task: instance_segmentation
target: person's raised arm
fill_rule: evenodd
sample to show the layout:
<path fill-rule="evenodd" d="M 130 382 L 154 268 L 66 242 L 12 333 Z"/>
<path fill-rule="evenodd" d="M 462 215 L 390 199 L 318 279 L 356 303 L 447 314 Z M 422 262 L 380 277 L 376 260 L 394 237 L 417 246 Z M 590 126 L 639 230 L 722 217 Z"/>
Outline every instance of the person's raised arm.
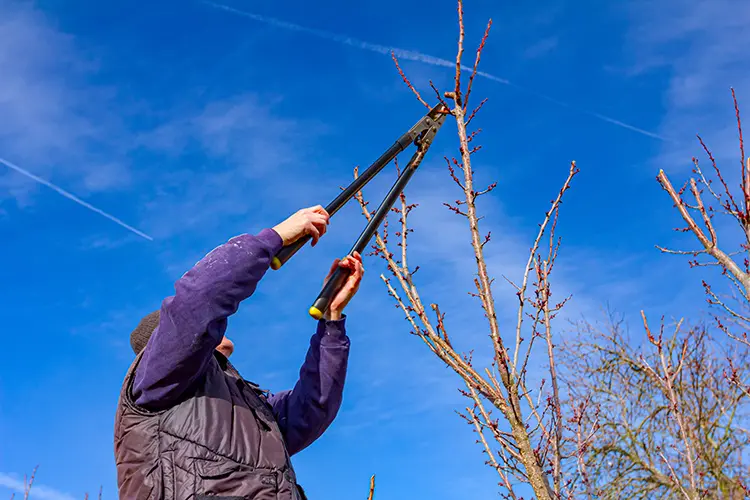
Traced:
<path fill-rule="evenodd" d="M 267 271 L 274 256 L 281 248 L 306 235 L 312 236 L 314 245 L 325 231 L 330 217 L 321 206 L 302 209 L 272 229 L 266 229 L 255 235 L 242 235 L 231 239 L 208 254 L 175 283 L 175 294 L 162 302 L 158 324 L 147 344 L 135 375 L 133 395 L 136 404 L 150 410 L 157 410 L 169 407 L 202 376 L 216 348 L 222 342 L 227 325 L 227 318 L 236 312 L 241 302 L 252 295 L 261 279 Z"/>
<path fill-rule="evenodd" d="M 290 455 L 296 454 L 320 437 L 333 421 L 342 403 L 344 384 L 347 370 L 350 342 L 345 330 L 345 319 L 343 309 L 358 290 L 364 272 L 360 255 L 356 253 L 352 257 L 348 257 L 341 261 L 334 261 L 327 279 L 329 279 L 338 265 L 349 269 L 349 276 L 341 289 L 332 300 L 326 317 L 319 321 L 316 333 L 312 336 L 309 348 L 297 382 L 293 389 L 272 395 L 268 400 L 284 437 Z"/>

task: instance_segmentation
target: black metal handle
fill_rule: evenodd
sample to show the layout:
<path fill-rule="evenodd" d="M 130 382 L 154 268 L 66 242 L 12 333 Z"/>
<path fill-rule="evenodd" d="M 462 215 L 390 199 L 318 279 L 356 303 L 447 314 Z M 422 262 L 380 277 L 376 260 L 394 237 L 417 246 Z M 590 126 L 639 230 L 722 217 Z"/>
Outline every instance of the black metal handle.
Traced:
<path fill-rule="evenodd" d="M 384 153 L 369 167 L 360 175 L 332 201 L 324 208 L 331 218 L 337 212 L 378 173 L 404 149 L 408 146 L 413 139 L 405 134 Z M 272 259 L 271 268 L 277 270 L 281 267 L 308 242 L 312 239 L 311 236 L 306 236 L 293 243 L 282 248 L 276 256 Z"/>
<path fill-rule="evenodd" d="M 289 245 L 282 248 L 273 258 L 271 263 L 271 267 L 273 270 L 277 270 L 281 267 L 298 251 L 309 241 L 313 238 L 309 235 L 301 238 Z"/>
<path fill-rule="evenodd" d="M 349 275 L 348 269 L 339 267 L 334 272 L 331 277 L 326 283 L 318 296 L 309 310 L 309 315 L 318 320 L 322 318 L 329 307 L 334 296 L 343 286 Z"/>
<path fill-rule="evenodd" d="M 444 108 L 443 104 L 438 104 L 404 134 L 387 150 L 364 171 L 324 209 L 331 217 L 337 212 L 359 191 L 402 151 L 408 147 L 427 131 L 437 123 L 441 124 L 444 117 Z M 272 259 L 271 268 L 277 270 L 281 267 L 311 239 L 309 235 L 287 246 L 283 247 L 277 255 Z"/>
<path fill-rule="evenodd" d="M 353 246 L 348 255 L 352 255 L 355 252 L 362 253 L 365 249 L 381 224 L 415 172 L 423 154 L 421 150 L 415 153 L 390 190 L 377 210 L 368 223 L 358 239 Z M 348 276 L 348 270 L 339 267 L 325 285 L 309 310 L 309 315 L 315 319 L 321 319 L 329 308 L 331 299 L 342 287 Z"/>

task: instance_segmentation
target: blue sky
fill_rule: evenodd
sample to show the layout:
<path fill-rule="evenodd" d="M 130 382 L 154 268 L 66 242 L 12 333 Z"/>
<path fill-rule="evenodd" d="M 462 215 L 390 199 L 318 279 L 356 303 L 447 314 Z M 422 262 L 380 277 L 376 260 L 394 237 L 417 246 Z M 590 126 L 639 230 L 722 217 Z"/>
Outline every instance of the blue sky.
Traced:
<path fill-rule="evenodd" d="M 456 20 L 454 1 L 412 2 L 262 2 L 228 0 L 220 5 L 251 13 L 250 17 L 196 1 L 112 2 L 41 0 L 34 3 L 0 0 L 0 159 L 51 182 L 144 234 L 148 239 L 0 164 L 0 270 L 4 358 L 0 368 L 0 496 L 10 494 L 24 474 L 40 463 L 36 499 L 67 500 L 104 487 L 104 498 L 117 496 L 112 448 L 113 416 L 122 377 L 132 358 L 127 336 L 139 319 L 172 293 L 174 281 L 207 252 L 234 235 L 274 225 L 300 207 L 327 202 L 350 180 L 353 166 L 370 162 L 424 112 L 396 73 L 386 48 L 410 51 L 401 65 L 427 97 L 429 79 L 447 89 L 453 73 L 439 61 L 455 58 Z M 693 242 L 670 230 L 679 222 L 654 177 L 660 167 L 680 181 L 690 172 L 690 157 L 701 153 L 693 134 L 701 132 L 721 162 L 736 162 L 737 152 L 729 86 L 735 86 L 741 103 L 750 96 L 750 75 L 742 52 L 750 40 L 745 27 L 750 8 L 727 0 L 678 0 L 611 2 L 545 0 L 526 5 L 478 0 L 466 4 L 468 64 L 489 17 L 495 20 L 474 95 L 490 98 L 480 119 L 484 149 L 475 158 L 478 183 L 499 181 L 499 187 L 480 204 L 494 238 L 487 255 L 493 274 L 519 278 L 539 221 L 575 159 L 582 170 L 564 202 L 558 232 L 564 238 L 555 285 L 558 295 L 573 294 L 566 316 L 595 315 L 607 304 L 631 317 L 642 308 L 654 315 L 703 314 L 699 276 L 678 258 L 660 255 L 654 244 L 689 247 Z M 380 261 L 368 258 L 366 282 L 348 310 L 352 352 L 343 408 L 329 432 L 293 461 L 311 498 L 346 499 L 365 495 L 370 474 L 378 474 L 378 498 L 493 498 L 496 488 L 468 426 L 452 412 L 463 407 L 455 378 L 413 337 L 379 281 Z M 346 252 L 364 225 L 354 203 L 337 215 L 321 245 L 298 254 L 282 271 L 270 273 L 229 324 L 236 360 L 244 375 L 276 391 L 292 386 L 315 325 L 305 313 L 333 259 Z M 466 225 L 440 205 L 457 197 L 441 156 L 456 153 L 455 125 L 448 122 L 407 192 L 421 207 L 415 212 L 412 262 L 420 265 L 424 296 L 443 305 L 453 337 L 464 348 L 488 346 L 480 305 L 459 291 L 470 291 L 473 267 Z M 495 292 L 502 320 L 513 317 L 514 293 L 498 278 Z M 365 192 L 376 204 L 394 178 L 391 172 Z"/>

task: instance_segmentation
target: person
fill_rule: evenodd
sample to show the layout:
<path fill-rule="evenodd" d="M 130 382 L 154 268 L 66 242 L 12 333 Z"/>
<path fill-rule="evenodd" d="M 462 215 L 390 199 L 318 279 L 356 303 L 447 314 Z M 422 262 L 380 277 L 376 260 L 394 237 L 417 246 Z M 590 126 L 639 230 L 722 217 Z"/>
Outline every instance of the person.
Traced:
<path fill-rule="evenodd" d="M 298 485 L 290 457 L 309 446 L 331 425 L 341 405 L 351 340 L 346 335 L 344 308 L 358 291 L 364 271 L 359 253 L 334 260 L 326 279 L 340 266 L 349 270 L 346 282 L 332 299 L 326 315 L 319 320 L 294 388 L 272 395 L 242 377 L 229 360 L 235 344 L 225 336 L 229 316 L 236 312 L 241 302 L 251 296 L 279 249 L 309 234 L 315 246 L 329 225 L 329 216 L 321 206 L 302 209 L 274 227 L 252 235 L 237 236 L 209 253 L 175 283 L 175 294 L 163 300 L 160 308 L 143 318 L 131 335 L 131 345 L 136 355 L 122 385 L 115 421 L 115 457 L 119 495 L 123 499 L 199 499 L 306 500 L 304 490 Z"/>

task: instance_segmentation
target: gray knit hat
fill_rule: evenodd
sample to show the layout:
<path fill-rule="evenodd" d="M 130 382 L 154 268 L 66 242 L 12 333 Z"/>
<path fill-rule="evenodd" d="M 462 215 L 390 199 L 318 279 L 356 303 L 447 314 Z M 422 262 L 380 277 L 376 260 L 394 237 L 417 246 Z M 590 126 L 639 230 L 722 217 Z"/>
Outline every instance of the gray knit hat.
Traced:
<path fill-rule="evenodd" d="M 160 315 L 158 309 L 143 318 L 130 336 L 130 343 L 133 350 L 136 355 L 145 348 L 152 333 L 158 325 Z"/>

